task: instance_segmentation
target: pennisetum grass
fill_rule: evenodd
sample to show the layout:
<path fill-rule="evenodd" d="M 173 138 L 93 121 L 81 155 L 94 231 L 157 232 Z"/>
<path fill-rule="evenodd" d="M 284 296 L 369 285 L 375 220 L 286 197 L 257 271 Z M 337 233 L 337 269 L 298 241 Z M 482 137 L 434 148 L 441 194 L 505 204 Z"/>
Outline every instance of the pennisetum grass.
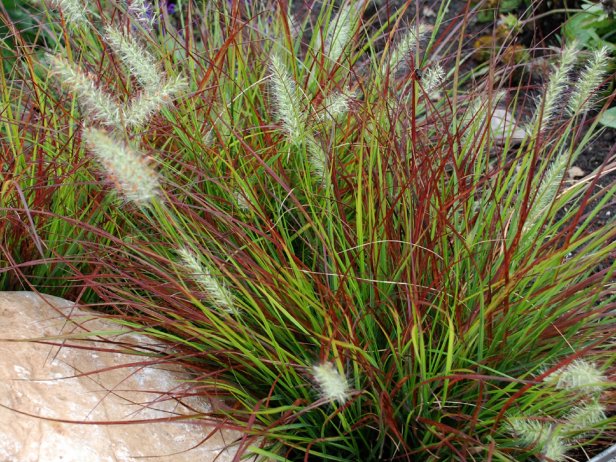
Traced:
<path fill-rule="evenodd" d="M 328 60 L 335 64 L 340 64 L 343 55 L 347 50 L 350 42 L 357 29 L 358 12 L 352 2 L 348 2 L 343 5 L 331 22 L 328 31 L 325 43 L 325 55 Z"/>
<path fill-rule="evenodd" d="M 202 266 L 195 254 L 186 248 L 178 249 L 181 262 L 190 272 L 195 281 L 204 289 L 216 308 L 232 313 L 237 312 L 233 302 L 233 296 L 227 288 L 211 274 L 210 270 Z"/>
<path fill-rule="evenodd" d="M 349 398 L 349 389 L 347 380 L 335 367 L 332 363 L 326 362 L 314 366 L 312 370 L 314 379 L 323 398 L 328 401 L 332 402 L 336 401 L 343 405 Z"/>
<path fill-rule="evenodd" d="M 609 51 L 606 46 L 601 48 L 593 52 L 592 57 L 586 67 L 581 74 L 567 105 L 567 110 L 570 115 L 574 116 L 582 114 L 593 108 L 593 95 L 602 84 L 608 70 L 610 55 Z"/>
<path fill-rule="evenodd" d="M 0 93 L 9 108 L 2 121 L 3 142 L 13 157 L 2 194 L 11 200 L 0 212 L 21 224 L 23 236 L 38 234 L 41 251 L 50 253 L 66 275 L 47 273 L 46 283 L 73 284 L 77 299 L 85 290 L 117 322 L 170 344 L 164 360 L 174 360 L 194 373 L 190 394 L 216 397 L 228 404 L 196 417 L 245 430 L 237 451 L 266 460 L 445 460 L 563 460 L 576 448 L 609 442 L 616 429 L 605 411 L 613 369 L 613 322 L 616 228 L 593 229 L 593 218 L 616 194 L 615 188 L 594 188 L 602 170 L 580 183 L 568 184 L 565 170 L 591 142 L 598 123 L 585 112 L 605 76 L 599 51 L 579 73 L 574 65 L 583 59 L 573 44 L 566 44 L 542 88 L 544 97 L 536 104 L 518 87 L 507 88 L 508 70 L 493 66 L 476 83 L 456 65 L 463 57 L 455 24 L 439 35 L 447 4 L 440 6 L 430 45 L 423 42 L 429 27 L 402 22 L 403 8 L 382 24 L 349 1 L 336 10 L 332 1 L 291 24 L 287 6 L 275 2 L 267 16 L 252 2 L 181 3 L 176 19 L 150 11 L 144 1 L 97 10 L 100 20 L 76 33 L 60 30 L 48 73 L 33 61 L 27 75 L 33 85 L 18 86 L 23 68 L 3 77 Z M 492 137 L 491 116 L 497 103 L 513 111 L 516 107 L 535 108 L 520 139 Z M 12 273 L 27 281 L 24 268 L 36 266 L 37 254 L 17 259 L 5 240 L 1 247 Z M 100 169 L 126 203 L 121 208 L 97 186 Z M 70 179 L 72 184 L 45 184 L 39 169 L 47 168 L 54 183 Z M 22 124 L 21 113 L 41 118 L 41 124 Z M 406 66 L 410 53 L 425 77 Z"/>
<path fill-rule="evenodd" d="M 400 68 L 404 67 L 408 68 L 409 60 L 408 62 L 409 56 L 413 56 L 419 44 L 431 30 L 431 26 L 420 22 L 419 24 L 411 26 L 408 30 L 395 45 L 391 53 L 387 62 L 387 67 L 391 72 L 395 72 Z M 415 61 L 419 58 L 414 56 Z"/>
<path fill-rule="evenodd" d="M 563 50 L 562 56 L 557 65 L 555 65 L 546 87 L 545 91 L 545 95 L 541 100 L 535 113 L 535 117 L 531 126 L 535 128 L 545 128 L 555 115 L 570 80 L 570 73 L 575 63 L 579 51 L 576 43 L 568 44 Z"/>

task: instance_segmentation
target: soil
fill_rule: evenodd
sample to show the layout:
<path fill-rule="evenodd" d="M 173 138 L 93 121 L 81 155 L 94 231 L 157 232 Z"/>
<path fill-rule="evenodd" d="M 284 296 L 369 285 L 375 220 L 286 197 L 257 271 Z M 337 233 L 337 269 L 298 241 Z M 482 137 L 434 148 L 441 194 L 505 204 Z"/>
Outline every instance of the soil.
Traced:
<path fill-rule="evenodd" d="M 587 174 L 605 167 L 606 161 L 611 158 L 613 162 L 616 152 L 616 129 L 607 128 L 584 150 L 574 164 Z M 616 215 L 616 200 L 612 199 L 597 216 L 593 222 L 593 229 L 597 229 L 606 226 L 613 226 Z M 596 187 L 601 189 L 614 188 L 616 185 L 616 170 L 599 177 Z"/>

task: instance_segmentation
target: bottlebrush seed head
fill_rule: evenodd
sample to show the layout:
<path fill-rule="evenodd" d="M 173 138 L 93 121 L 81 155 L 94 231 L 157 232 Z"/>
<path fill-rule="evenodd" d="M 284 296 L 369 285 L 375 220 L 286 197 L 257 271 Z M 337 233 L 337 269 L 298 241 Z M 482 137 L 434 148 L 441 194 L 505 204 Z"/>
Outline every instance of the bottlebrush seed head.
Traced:
<path fill-rule="evenodd" d="M 334 121 L 348 113 L 352 99 L 355 95 L 350 91 L 346 91 L 344 92 L 335 92 L 325 98 L 323 104 L 323 108 L 318 116 L 319 120 L 327 120 Z"/>
<path fill-rule="evenodd" d="M 567 111 L 571 115 L 581 114 L 591 109 L 594 102 L 593 95 L 600 86 L 608 70 L 610 62 L 609 51 L 608 47 L 604 47 L 595 51 L 591 59 L 575 84 L 574 89 L 567 107 Z"/>
<path fill-rule="evenodd" d="M 135 98 L 131 102 L 123 111 L 123 120 L 126 127 L 141 126 L 154 114 L 161 110 L 162 107 L 170 103 L 173 99 L 175 95 L 183 91 L 187 86 L 187 82 L 184 77 L 178 76 L 176 79 L 166 82 L 159 88 L 146 88 Z"/>
<path fill-rule="evenodd" d="M 550 433 L 551 429 L 549 425 L 537 420 L 520 417 L 514 417 L 509 419 L 508 424 L 508 428 L 509 432 L 515 435 L 522 444 L 529 445 L 539 442 L 544 441 Z"/>
<path fill-rule="evenodd" d="M 333 26 L 328 32 L 325 44 L 325 54 L 333 63 L 338 63 L 346 49 L 355 31 L 355 25 L 357 21 L 356 17 L 357 15 L 350 5 L 346 5 L 341 8 L 336 16 L 331 23 Z"/>
<path fill-rule="evenodd" d="M 427 33 L 431 31 L 432 27 L 426 24 L 420 23 L 415 27 L 413 26 L 401 39 L 394 48 L 390 55 L 388 63 L 390 72 L 395 72 L 398 68 L 402 68 L 406 64 L 406 60 L 409 54 L 414 54 L 417 44 L 425 37 Z M 385 72 L 387 69 L 387 65 L 383 70 Z"/>
<path fill-rule="evenodd" d="M 541 449 L 541 453 L 546 457 L 555 462 L 559 462 L 565 460 L 565 455 L 568 448 L 563 439 L 555 432 L 556 428 L 553 425 L 541 422 L 537 420 L 520 417 L 514 417 L 508 420 L 508 429 L 510 433 L 514 434 L 520 443 L 527 446 L 535 445 Z"/>
<path fill-rule="evenodd" d="M 161 87 L 163 80 L 162 72 L 154 56 L 129 35 L 124 34 L 115 27 L 110 25 L 106 27 L 106 40 L 114 52 L 122 61 L 142 86 L 150 90 L 155 90 Z"/>
<path fill-rule="evenodd" d="M 303 141 L 305 129 L 305 114 L 302 110 L 302 102 L 296 88 L 295 83 L 286 68 L 281 58 L 277 55 L 273 55 L 270 64 L 272 93 L 278 117 L 282 122 L 290 140 L 294 143 L 298 144 Z"/>
<path fill-rule="evenodd" d="M 422 80 L 422 85 L 425 92 L 430 96 L 434 92 L 436 88 L 440 86 L 445 76 L 445 72 L 440 64 L 434 64 L 427 69 Z"/>
<path fill-rule="evenodd" d="M 313 366 L 313 373 L 314 379 L 318 386 L 322 397 L 331 402 L 338 401 L 340 404 L 344 404 L 350 396 L 349 386 L 345 377 L 339 373 L 334 364 L 327 362 L 326 362 Z"/>
<path fill-rule="evenodd" d="M 563 95 L 570 81 L 569 76 L 577 58 L 579 50 L 575 41 L 564 48 L 559 64 L 554 69 L 549 79 L 543 99 L 543 103 L 539 102 L 531 126 L 526 130 L 531 134 L 534 127 L 539 123 L 539 129 L 546 127 L 552 119 L 560 105 Z"/>
<path fill-rule="evenodd" d="M 569 448 L 564 439 L 556 435 L 554 435 L 546 441 L 542 449 L 542 453 L 546 459 L 555 462 L 559 462 L 567 460 L 566 453 L 569 449 Z"/>
<path fill-rule="evenodd" d="M 308 137 L 307 142 L 308 159 L 310 164 L 311 170 L 315 177 L 319 179 L 320 184 L 325 188 L 329 187 L 330 181 L 329 162 L 327 154 L 322 148 L 318 142 L 311 137 Z"/>
<path fill-rule="evenodd" d="M 142 206 L 146 206 L 159 195 L 160 187 L 157 173 L 148 165 L 147 159 L 125 145 L 116 141 L 110 137 L 102 130 L 94 128 L 87 128 L 84 133 L 89 149 L 98 161 L 104 168 L 108 177 L 114 184 L 120 194 L 130 201 Z"/>
<path fill-rule="evenodd" d="M 572 410 L 566 417 L 567 422 L 564 426 L 564 431 L 582 431 L 588 429 L 594 425 L 606 419 L 603 405 L 598 400 L 594 400 L 582 406 L 575 406 Z"/>
<path fill-rule="evenodd" d="M 231 313 L 236 313 L 237 309 L 235 308 L 232 295 L 225 285 L 212 275 L 209 270 L 203 266 L 193 252 L 185 248 L 180 248 L 178 253 L 187 270 L 191 275 L 195 282 L 197 282 L 206 293 L 213 304 L 219 309 Z"/>
<path fill-rule="evenodd" d="M 602 385 L 608 381 L 595 365 L 584 360 L 575 360 L 567 366 L 545 377 L 544 381 L 553 384 L 559 389 L 572 390 L 578 391 L 588 396 L 593 397 L 602 391 Z"/>
<path fill-rule="evenodd" d="M 565 151 L 559 154 L 549 168 L 538 187 L 536 194 L 536 198 L 530 211 L 523 229 L 525 233 L 529 231 L 549 209 L 557 195 L 561 183 L 565 174 L 569 161 L 569 153 Z"/>
<path fill-rule="evenodd" d="M 88 25 L 89 23 L 85 13 L 87 10 L 86 5 L 79 0 L 52 0 L 51 5 L 60 9 L 66 18 L 68 25 Z"/>
<path fill-rule="evenodd" d="M 82 108 L 89 112 L 88 116 L 90 120 L 97 121 L 109 126 L 120 126 L 122 119 L 122 111 L 119 104 L 113 97 L 97 87 L 93 76 L 84 72 L 73 64 L 63 57 L 58 55 L 50 55 L 48 58 L 52 71 L 58 78 L 62 84 L 70 89 L 77 97 Z"/>

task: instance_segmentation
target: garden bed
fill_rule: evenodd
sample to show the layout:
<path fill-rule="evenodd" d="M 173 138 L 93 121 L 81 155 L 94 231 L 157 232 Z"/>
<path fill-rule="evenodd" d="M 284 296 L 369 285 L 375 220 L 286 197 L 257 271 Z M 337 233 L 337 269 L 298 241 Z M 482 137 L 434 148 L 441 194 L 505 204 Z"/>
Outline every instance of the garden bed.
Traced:
<path fill-rule="evenodd" d="M 584 86 L 571 77 L 579 51 L 569 43 L 557 49 L 535 48 L 531 73 L 524 63 L 503 63 L 496 48 L 489 55 L 491 67 L 469 59 L 479 33 L 497 33 L 492 24 L 480 25 L 461 12 L 468 4 L 455 1 L 446 15 L 429 4 L 410 4 L 405 14 L 395 13 L 401 2 L 383 2 L 360 18 L 354 4 L 300 2 L 299 10 L 286 10 L 284 3 L 204 2 L 183 10 L 164 7 L 157 18 L 143 1 L 100 6 L 48 12 L 54 20 L 45 29 L 54 48 L 44 59 L 15 48 L 23 65 L 10 64 L 3 77 L 2 148 L 9 161 L 3 168 L 2 245 L 6 286 L 16 282 L 66 292 L 100 310 L 110 320 L 172 346 L 152 355 L 189 369 L 193 374 L 187 395 L 214 396 L 227 405 L 200 416 L 244 432 L 237 449 L 275 460 L 563 460 L 580 444 L 600 449 L 613 441 L 610 393 L 616 230 L 607 226 L 614 202 L 613 177 L 606 176 L 596 185 L 570 178 L 568 161 L 573 155 L 586 175 L 601 157 L 601 139 L 592 141 L 591 97 L 598 84 Z M 515 117 L 523 135 L 494 124 L 495 104 Z M 579 58 L 595 75 L 608 75 L 599 52 Z M 438 32 L 411 23 L 413 8 L 432 20 Z"/>

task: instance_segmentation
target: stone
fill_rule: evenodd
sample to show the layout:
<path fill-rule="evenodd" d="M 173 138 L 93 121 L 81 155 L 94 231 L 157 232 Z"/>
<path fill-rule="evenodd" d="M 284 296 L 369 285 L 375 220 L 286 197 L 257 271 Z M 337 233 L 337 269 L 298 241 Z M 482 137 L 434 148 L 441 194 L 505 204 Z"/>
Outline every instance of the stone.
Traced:
<path fill-rule="evenodd" d="M 503 143 L 507 141 L 514 144 L 519 143 L 525 138 L 527 134 L 525 130 L 517 125 L 517 122 L 515 118 L 510 112 L 505 109 L 500 108 L 496 108 L 493 112 L 491 119 L 491 129 L 492 135 L 497 142 Z"/>
<path fill-rule="evenodd" d="M 585 172 L 580 167 L 576 166 L 573 166 L 567 170 L 570 179 L 574 179 L 579 178 L 585 176 Z"/>
<path fill-rule="evenodd" d="M 98 332 L 102 338 L 133 345 L 154 346 L 154 340 L 137 334 L 122 332 L 118 325 L 99 318 L 63 299 L 26 292 L 0 292 L 0 462 L 124 462 L 143 461 L 145 457 L 154 457 L 155 461 L 181 462 L 186 461 L 211 461 L 224 462 L 233 460 L 234 451 L 225 447 L 241 436 L 237 431 L 213 431 L 213 427 L 200 424 L 198 420 L 134 423 L 141 420 L 176 417 L 210 409 L 208 401 L 194 397 L 180 400 L 173 397 L 186 386 L 189 375 L 181 369 L 167 365 L 130 366 L 145 361 L 143 356 L 114 351 L 123 348 L 98 341 L 73 339 L 67 341 L 71 346 L 59 346 L 22 340 L 47 336 Z M 94 351 L 88 348 L 73 348 L 74 345 L 106 349 L 108 351 Z M 121 422 L 121 424 L 102 424 L 105 422 Z"/>

